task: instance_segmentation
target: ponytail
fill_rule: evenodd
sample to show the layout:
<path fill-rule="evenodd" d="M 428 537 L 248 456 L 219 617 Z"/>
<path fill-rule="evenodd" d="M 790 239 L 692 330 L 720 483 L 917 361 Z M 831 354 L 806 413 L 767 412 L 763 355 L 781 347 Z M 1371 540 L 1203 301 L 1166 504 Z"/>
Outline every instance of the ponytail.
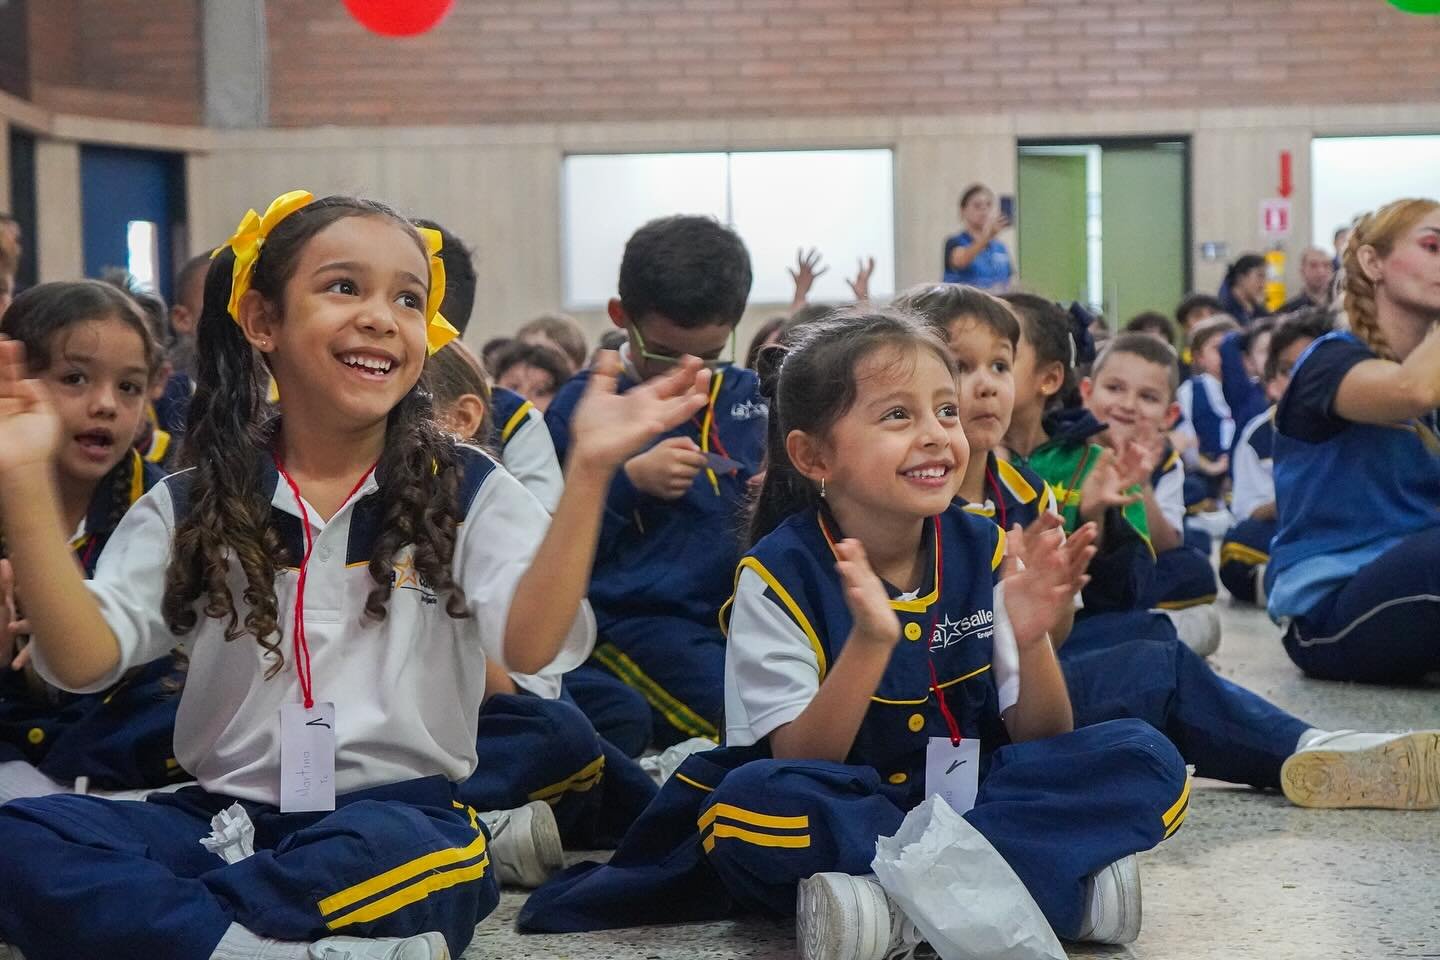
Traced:
<path fill-rule="evenodd" d="M 756 371 L 760 378 L 760 393 L 768 401 L 766 468 L 761 488 L 752 508 L 748 531 L 748 543 L 752 545 L 774 530 L 786 517 L 819 504 L 819 491 L 812 482 L 800 474 L 791 461 L 786 448 L 787 430 L 783 424 L 776 390 L 789 349 L 783 346 L 772 345 L 762 349 L 757 356 Z"/>

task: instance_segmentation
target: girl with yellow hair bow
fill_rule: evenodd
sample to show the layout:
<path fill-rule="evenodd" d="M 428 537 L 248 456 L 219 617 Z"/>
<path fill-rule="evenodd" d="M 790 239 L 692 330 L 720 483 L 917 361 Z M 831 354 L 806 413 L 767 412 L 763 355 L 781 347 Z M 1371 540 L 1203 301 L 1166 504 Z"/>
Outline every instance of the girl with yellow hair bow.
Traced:
<path fill-rule="evenodd" d="M 708 376 L 693 359 L 669 376 L 616 396 L 613 354 L 574 416 L 564 493 L 552 517 L 488 456 L 439 432 L 420 376 L 427 353 L 453 335 L 435 310 L 444 293 L 436 242 L 381 203 L 296 192 L 247 217 L 208 270 L 185 455 L 192 466 L 141 497 L 116 532 L 88 591 L 70 558 L 49 476 L 59 429 L 42 386 L 27 379 L 18 345 L 0 342 L 0 517 L 32 628 L 34 665 L 48 681 L 75 692 L 103 689 L 129 667 L 164 654 L 183 636 L 191 661 L 173 736 L 176 757 L 200 785 L 160 801 L 130 805 L 71 795 L 0 806 L 0 873 L 27 896 L 0 898 L 0 938 L 33 958 L 107 955 L 118 941 L 139 957 L 458 957 L 498 897 L 487 826 L 456 798 L 455 787 L 489 759 L 476 754 L 476 731 L 488 661 L 524 675 L 586 659 L 595 625 L 584 601 L 605 492 L 619 463 L 705 404 Z M 278 414 L 263 402 L 259 385 L 268 371 L 284 397 Z"/>

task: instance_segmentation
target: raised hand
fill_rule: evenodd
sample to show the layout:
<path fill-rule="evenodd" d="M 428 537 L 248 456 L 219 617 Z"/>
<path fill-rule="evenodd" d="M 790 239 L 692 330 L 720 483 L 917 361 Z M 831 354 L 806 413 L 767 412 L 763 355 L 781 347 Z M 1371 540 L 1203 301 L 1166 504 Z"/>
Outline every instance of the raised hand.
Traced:
<path fill-rule="evenodd" d="M 1014 571 L 1004 578 L 1006 608 L 1018 645 L 1023 648 L 1031 644 L 1044 642 L 1051 625 L 1055 623 L 1057 606 L 1072 604 L 1077 582 L 1075 566 L 1080 563 L 1080 580 L 1083 586 L 1083 569 L 1095 552 L 1094 543 L 1096 528 L 1088 523 L 1067 540 L 1060 526 L 1034 524 L 1028 535 L 1018 524 L 1013 527 L 1008 538 L 1008 553 L 1016 562 Z"/>
<path fill-rule="evenodd" d="M 684 358 L 672 371 L 641 384 L 621 395 L 616 392 L 620 364 L 617 353 L 605 351 L 597 362 L 571 421 L 572 443 L 571 462 L 604 471 L 612 471 L 657 436 L 687 420 L 706 404 L 710 374 L 695 357 Z"/>
<path fill-rule="evenodd" d="M 23 467 L 48 466 L 58 445 L 60 421 L 41 382 L 30 377 L 26 365 L 23 345 L 15 341 L 0 338 L 0 475 Z"/>
<path fill-rule="evenodd" d="M 10 661 L 10 669 L 17 671 L 24 669 L 30 660 L 29 646 L 25 642 L 30 632 L 29 622 L 20 616 L 14 592 L 14 576 L 13 567 L 9 559 L 0 559 L 0 608 L 0 645 L 0 654 Z"/>
<path fill-rule="evenodd" d="M 797 249 L 795 269 L 788 269 L 794 284 L 794 295 L 792 301 L 792 308 L 797 309 L 807 303 L 809 292 L 815 280 L 828 271 L 828 267 L 822 265 L 819 250 L 812 247 L 808 252 L 801 248 Z"/>
<path fill-rule="evenodd" d="M 634 456 L 625 462 L 624 471 L 636 489 L 661 499 L 677 500 L 688 492 L 695 478 L 707 462 L 705 455 L 689 437 L 671 437 L 657 444 L 649 450 Z"/>
<path fill-rule="evenodd" d="M 854 621 L 851 637 L 858 641 L 884 648 L 893 648 L 899 639 L 900 625 L 883 584 L 871 567 L 863 547 L 858 540 L 846 539 L 834 545 L 837 558 L 836 568 L 841 578 L 845 599 Z"/>
<path fill-rule="evenodd" d="M 857 272 L 854 279 L 847 279 L 847 283 L 852 291 L 856 303 L 865 303 L 869 301 L 869 281 L 875 268 L 876 263 L 875 258 L 872 256 L 867 259 L 858 259 L 857 264 Z"/>
<path fill-rule="evenodd" d="M 1143 494 L 1134 485 L 1139 481 L 1133 478 L 1138 468 L 1135 459 L 1137 454 L 1131 453 L 1123 464 L 1113 450 L 1105 449 L 1099 456 L 1095 465 L 1081 484 L 1080 516 L 1083 521 L 1097 521 L 1112 507 L 1123 507 L 1140 500 Z"/>

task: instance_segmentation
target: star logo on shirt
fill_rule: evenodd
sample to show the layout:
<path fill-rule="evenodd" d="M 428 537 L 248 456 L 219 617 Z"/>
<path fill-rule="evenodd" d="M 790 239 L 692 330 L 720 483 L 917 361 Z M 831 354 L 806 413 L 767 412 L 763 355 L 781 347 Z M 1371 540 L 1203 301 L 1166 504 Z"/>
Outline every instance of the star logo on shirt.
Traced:
<path fill-rule="evenodd" d="M 951 619 L 947 614 L 944 620 L 937 622 L 931 643 L 932 648 L 942 649 L 959 644 L 970 638 L 985 639 L 993 633 L 993 612 L 981 609 L 957 620 Z"/>
<path fill-rule="evenodd" d="M 960 621 L 954 621 L 947 615 L 945 619 L 936 624 L 931 643 L 932 647 L 943 649 L 963 639 L 963 632 Z"/>
<path fill-rule="evenodd" d="M 421 578 L 414 564 L 413 556 L 408 555 L 394 561 L 391 577 L 391 590 L 408 590 L 420 593 L 422 601 L 426 603 L 436 603 L 436 597 Z"/>

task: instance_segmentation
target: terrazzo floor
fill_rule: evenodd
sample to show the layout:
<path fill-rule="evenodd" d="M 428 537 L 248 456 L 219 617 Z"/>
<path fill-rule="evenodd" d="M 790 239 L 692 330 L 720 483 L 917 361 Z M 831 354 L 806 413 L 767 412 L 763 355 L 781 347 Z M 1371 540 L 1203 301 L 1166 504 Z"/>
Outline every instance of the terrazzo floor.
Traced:
<path fill-rule="evenodd" d="M 1127 947 L 1071 947 L 1069 956 L 1166 960 L 1379 960 L 1383 958 L 1440 958 L 1440 812 L 1320 811 L 1294 808 L 1279 794 L 1263 794 L 1214 781 L 1196 780 L 1187 822 L 1175 837 L 1141 857 L 1145 921 L 1139 940 Z M 1233 607 L 1221 600 L 1225 640 L 1211 662 L 1222 674 L 1260 693 L 1318 727 L 1382 730 L 1440 726 L 1440 687 L 1409 689 L 1365 687 L 1304 679 L 1285 656 L 1275 628 L 1259 611 Z M 793 923 L 747 921 L 650 927 L 590 934 L 520 936 L 512 924 L 525 896 L 507 892 L 498 910 L 479 927 L 465 960 L 541 957 L 598 960 L 712 960 L 794 958 Z"/>

